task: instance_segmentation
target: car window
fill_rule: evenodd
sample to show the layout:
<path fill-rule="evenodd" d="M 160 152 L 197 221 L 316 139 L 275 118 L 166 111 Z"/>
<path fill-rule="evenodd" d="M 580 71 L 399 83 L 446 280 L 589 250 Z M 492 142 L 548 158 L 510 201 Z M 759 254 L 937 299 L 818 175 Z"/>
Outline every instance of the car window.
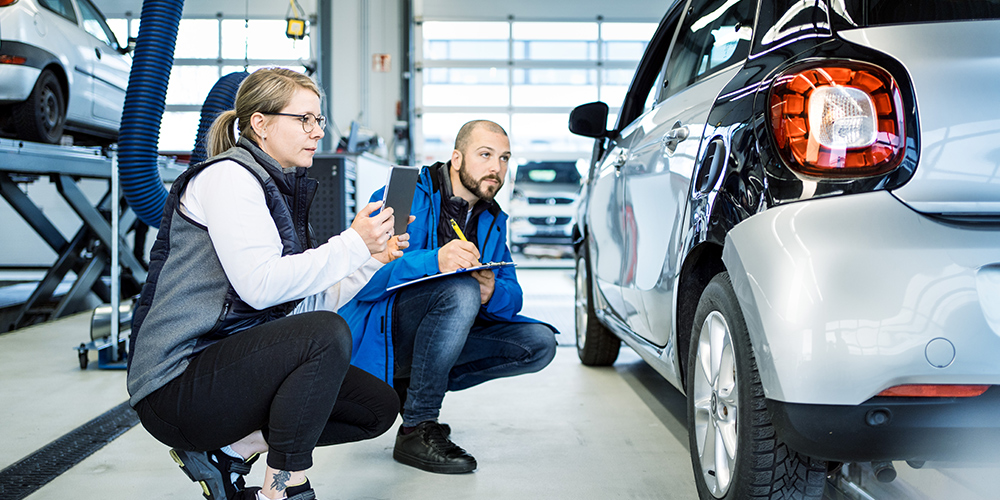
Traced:
<path fill-rule="evenodd" d="M 113 33 L 107 25 L 101 13 L 91 4 L 89 0 L 79 0 L 79 4 L 83 21 L 83 27 L 87 32 L 112 47 L 117 49 L 119 46 L 115 38 Z"/>
<path fill-rule="evenodd" d="M 688 0 L 679 0 L 668 10 L 649 43 L 636 71 L 617 120 L 616 130 L 621 130 L 638 117 L 653 107 L 657 101 L 659 87 L 657 83 L 663 80 L 662 76 L 668 49 L 677 27 L 680 16 L 681 6 Z"/>
<path fill-rule="evenodd" d="M 574 162 L 541 162 L 539 163 L 531 163 L 518 167 L 515 182 L 529 182 L 547 184 L 553 183 L 564 184 L 580 184 L 581 176 Z"/>
<path fill-rule="evenodd" d="M 77 16 L 70 0 L 39 0 L 39 4 L 45 8 L 55 13 L 76 24 L 77 22 Z"/>
<path fill-rule="evenodd" d="M 662 98 L 671 95 L 695 82 L 746 58 L 749 52 L 756 0 L 692 0 L 679 30 L 668 61 Z"/>

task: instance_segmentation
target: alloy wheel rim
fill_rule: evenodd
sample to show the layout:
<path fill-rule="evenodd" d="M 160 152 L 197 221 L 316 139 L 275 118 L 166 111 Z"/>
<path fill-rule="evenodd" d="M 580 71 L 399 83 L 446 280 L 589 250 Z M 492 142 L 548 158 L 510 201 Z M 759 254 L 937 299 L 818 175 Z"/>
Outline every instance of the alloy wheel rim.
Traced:
<path fill-rule="evenodd" d="M 695 366 L 692 371 L 694 382 L 691 397 L 694 413 L 694 430 L 700 467 L 705 483 L 712 495 L 719 499 L 728 492 L 733 480 L 738 449 L 738 383 L 732 337 L 725 317 L 718 311 L 712 311 L 702 324 L 698 340 Z"/>
<path fill-rule="evenodd" d="M 578 348 L 582 348 L 585 344 L 586 340 L 586 333 L 588 317 L 588 302 L 586 288 L 587 272 L 585 259 L 581 258 L 577 259 L 576 273 L 575 278 L 575 320 L 577 344 Z"/>

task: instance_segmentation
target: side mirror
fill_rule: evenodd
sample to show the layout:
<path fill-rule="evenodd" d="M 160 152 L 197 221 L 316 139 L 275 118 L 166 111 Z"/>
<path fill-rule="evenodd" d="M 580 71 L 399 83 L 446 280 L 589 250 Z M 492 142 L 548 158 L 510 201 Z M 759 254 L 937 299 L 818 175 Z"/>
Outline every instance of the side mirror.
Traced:
<path fill-rule="evenodd" d="M 137 38 L 130 35 L 127 39 L 126 46 L 120 49 L 120 51 L 123 55 L 131 53 L 134 51 L 136 44 Z"/>
<path fill-rule="evenodd" d="M 607 137 L 608 133 L 606 126 L 609 113 L 609 108 L 606 103 L 598 101 L 578 106 L 571 111 L 569 118 L 569 129 L 572 133 L 586 137 L 599 138 Z"/>

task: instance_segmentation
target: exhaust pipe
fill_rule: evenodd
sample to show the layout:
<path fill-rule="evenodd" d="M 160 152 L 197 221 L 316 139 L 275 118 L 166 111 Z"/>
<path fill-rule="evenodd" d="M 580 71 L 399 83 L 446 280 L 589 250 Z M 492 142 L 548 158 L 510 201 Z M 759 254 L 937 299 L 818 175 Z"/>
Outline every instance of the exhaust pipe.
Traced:
<path fill-rule="evenodd" d="M 873 461 L 871 464 L 873 473 L 875 477 L 879 482 L 886 483 L 892 482 L 896 478 L 897 473 L 891 461 Z"/>

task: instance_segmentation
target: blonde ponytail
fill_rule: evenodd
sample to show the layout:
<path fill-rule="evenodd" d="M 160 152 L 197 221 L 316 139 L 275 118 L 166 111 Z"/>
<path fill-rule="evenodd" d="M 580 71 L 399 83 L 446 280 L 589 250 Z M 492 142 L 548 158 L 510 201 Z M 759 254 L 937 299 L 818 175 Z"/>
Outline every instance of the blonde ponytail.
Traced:
<path fill-rule="evenodd" d="M 235 110 L 228 110 L 217 116 L 208 133 L 207 142 L 207 151 L 209 157 L 217 155 L 235 146 L 235 133 L 234 128 L 237 118 L 237 114 Z"/>

